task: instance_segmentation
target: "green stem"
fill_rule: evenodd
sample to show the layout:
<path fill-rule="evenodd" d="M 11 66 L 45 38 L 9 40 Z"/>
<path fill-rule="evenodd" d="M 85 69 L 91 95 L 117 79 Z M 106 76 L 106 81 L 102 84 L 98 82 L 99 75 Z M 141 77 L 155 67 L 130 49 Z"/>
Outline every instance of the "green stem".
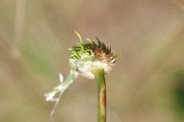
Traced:
<path fill-rule="evenodd" d="M 98 122 L 106 122 L 106 87 L 104 73 L 104 69 L 96 69 L 92 71 L 95 77 L 97 83 L 98 93 Z"/>

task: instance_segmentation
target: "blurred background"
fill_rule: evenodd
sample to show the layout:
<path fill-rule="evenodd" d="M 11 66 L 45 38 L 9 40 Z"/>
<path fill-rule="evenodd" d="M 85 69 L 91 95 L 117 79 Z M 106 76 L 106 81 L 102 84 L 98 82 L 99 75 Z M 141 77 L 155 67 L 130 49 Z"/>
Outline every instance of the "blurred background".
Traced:
<path fill-rule="evenodd" d="M 121 53 L 116 62 L 116 67 L 106 76 L 107 90 L 107 122 L 184 122 L 184 0 L 85 0 L 1 0 L 0 9 L 0 122 L 50 122 L 49 116 L 54 104 L 50 102 L 46 102 L 43 95 L 52 90 L 55 86 L 59 84 L 59 71 L 66 77 L 70 69 L 68 62 L 71 52 L 67 50 L 78 42 L 78 38 L 73 31 L 78 31 L 83 38 L 89 38 L 94 40 L 96 36 L 108 45 L 111 45 L 113 50 L 117 53 Z M 97 122 L 97 93 L 96 85 L 94 80 L 89 80 L 83 77 L 79 77 L 65 92 L 54 115 L 55 122 Z"/>

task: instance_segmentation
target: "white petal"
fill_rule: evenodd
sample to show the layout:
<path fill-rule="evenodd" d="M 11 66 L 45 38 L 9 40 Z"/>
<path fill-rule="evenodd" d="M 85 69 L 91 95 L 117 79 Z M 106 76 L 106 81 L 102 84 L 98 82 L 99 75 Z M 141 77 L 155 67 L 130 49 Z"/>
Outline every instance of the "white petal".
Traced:
<path fill-rule="evenodd" d="M 55 94 L 59 91 L 53 91 L 44 95 L 46 97 L 46 101 L 54 101 L 54 98 Z"/>
<path fill-rule="evenodd" d="M 59 75 L 60 82 L 63 82 L 63 76 L 60 72 Z"/>

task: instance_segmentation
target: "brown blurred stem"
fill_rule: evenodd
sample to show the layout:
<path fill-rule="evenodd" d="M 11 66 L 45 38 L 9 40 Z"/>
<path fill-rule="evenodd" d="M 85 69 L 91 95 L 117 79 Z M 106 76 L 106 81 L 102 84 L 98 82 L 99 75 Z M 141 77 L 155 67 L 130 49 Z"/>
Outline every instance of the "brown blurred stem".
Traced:
<path fill-rule="evenodd" d="M 15 9 L 16 7 L 15 14 L 15 22 L 14 33 L 13 40 L 11 48 L 11 55 L 13 59 L 17 59 L 20 58 L 20 51 L 18 47 L 19 44 L 22 39 L 24 26 L 25 16 L 25 8 L 26 0 L 16 0 Z"/>
<path fill-rule="evenodd" d="M 96 69 L 92 71 L 95 77 L 97 83 L 98 93 L 98 122 L 106 122 L 106 86 L 104 74 L 104 69 Z"/>

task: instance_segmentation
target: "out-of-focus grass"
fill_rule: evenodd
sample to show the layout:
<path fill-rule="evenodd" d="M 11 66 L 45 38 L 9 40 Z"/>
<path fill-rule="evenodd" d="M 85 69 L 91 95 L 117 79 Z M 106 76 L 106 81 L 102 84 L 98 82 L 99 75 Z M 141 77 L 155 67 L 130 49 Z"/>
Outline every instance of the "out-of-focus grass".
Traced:
<path fill-rule="evenodd" d="M 53 1 L 43 0 L 38 1 L 34 0 L 2 0 L 0 6 L 0 121 L 5 122 L 49 122 L 49 114 L 54 104 L 45 101 L 43 94 L 46 93 L 59 83 L 58 73 L 62 72 L 65 77 L 69 71 L 68 57 L 71 53 L 67 49 L 78 42 L 78 38 L 73 31 L 78 31 L 82 36 L 93 39 L 97 36 L 107 44 L 111 45 L 114 51 L 122 53 L 117 59 L 117 67 L 107 76 L 108 112 L 107 121 L 111 122 L 120 122 L 124 121 L 129 122 L 183 122 L 183 102 L 184 54 L 184 15 L 183 2 L 175 0 L 166 0 L 114 1 L 109 0 L 105 1 L 91 0 L 83 1 L 51 0 Z M 97 120 L 96 99 L 96 86 L 94 81 L 79 77 L 75 83 L 65 92 L 54 117 L 56 121 L 71 122 L 81 122 L 86 120 L 93 122 Z M 17 10 L 17 1 L 26 3 L 20 5 L 21 7 Z M 14 52 L 14 48 L 20 53 L 20 57 Z"/>

